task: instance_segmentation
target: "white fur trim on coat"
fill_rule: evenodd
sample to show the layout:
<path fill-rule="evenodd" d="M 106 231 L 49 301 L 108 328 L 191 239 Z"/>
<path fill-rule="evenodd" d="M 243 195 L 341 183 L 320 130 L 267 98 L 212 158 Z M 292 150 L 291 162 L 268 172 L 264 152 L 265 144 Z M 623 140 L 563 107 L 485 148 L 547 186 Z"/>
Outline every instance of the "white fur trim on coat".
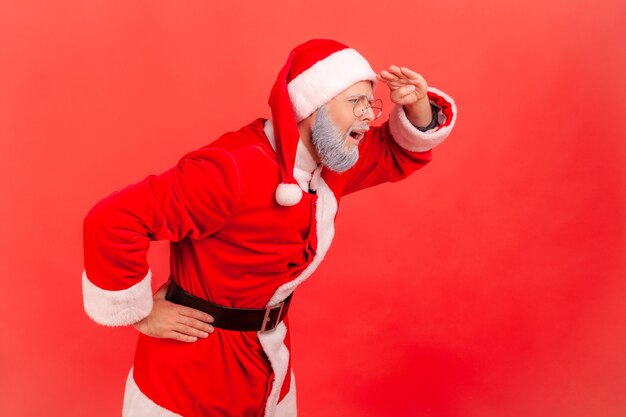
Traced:
<path fill-rule="evenodd" d="M 282 385 L 285 379 L 289 361 L 290 353 L 284 342 L 287 332 L 287 328 L 283 321 L 278 326 L 270 331 L 264 333 L 258 332 L 260 342 L 270 362 L 275 378 L 265 406 L 265 417 L 275 417 L 276 409 Z"/>
<path fill-rule="evenodd" d="M 291 381 L 290 388 L 283 400 L 278 403 L 276 407 L 276 411 L 274 417 L 297 417 L 296 394 L 295 375 L 291 371 Z"/>
<path fill-rule="evenodd" d="M 133 371 L 131 367 L 126 383 L 122 413 L 122 417 L 182 417 L 158 405 L 151 400 L 143 393 L 140 390 L 133 378 Z"/>
<path fill-rule="evenodd" d="M 331 244 L 334 236 L 334 221 L 337 210 L 337 201 L 332 191 L 321 177 L 321 165 L 314 173 L 311 182 L 311 188 L 317 191 L 316 215 L 318 244 L 316 254 L 313 260 L 303 272 L 295 279 L 280 286 L 271 298 L 267 305 L 276 305 L 282 301 L 294 291 L 296 287 L 309 277 L 317 268 L 323 259 Z M 271 363 L 275 378 L 265 409 L 265 417 L 279 417 L 278 398 L 287 372 L 289 361 L 289 351 L 284 343 L 287 329 L 282 321 L 276 328 L 271 331 L 263 333 L 258 333 L 260 342 Z M 293 406 L 282 405 L 281 417 L 296 417 L 295 394 L 294 390 Z M 286 396 L 280 404 L 287 400 Z"/>
<path fill-rule="evenodd" d="M 354 49 L 348 48 L 334 53 L 316 63 L 293 79 L 288 85 L 289 96 L 298 122 L 306 118 L 322 105 L 329 101 L 338 94 L 357 82 L 369 80 L 376 84 L 376 75 L 365 58 Z"/>
<path fill-rule="evenodd" d="M 87 314 L 91 319 L 100 324 L 110 326 L 121 326 L 135 323 L 146 317 L 152 309 L 153 303 L 151 284 L 151 272 L 149 271 L 141 281 L 126 289 L 117 291 L 112 291 L 101 289 L 90 281 L 85 271 L 82 276 L 82 284 L 84 308 Z"/>
<path fill-rule="evenodd" d="M 437 95 L 444 99 L 452 111 L 452 120 L 447 120 L 442 111 L 438 111 L 437 117 L 440 127 L 423 132 L 419 130 L 410 123 L 402 106 L 394 106 L 389 119 L 389 125 L 390 131 L 394 139 L 399 145 L 408 150 L 414 152 L 425 152 L 437 146 L 448 136 L 455 124 L 457 115 L 457 109 L 454 100 L 446 94 L 435 88 L 429 87 L 428 91 Z"/>

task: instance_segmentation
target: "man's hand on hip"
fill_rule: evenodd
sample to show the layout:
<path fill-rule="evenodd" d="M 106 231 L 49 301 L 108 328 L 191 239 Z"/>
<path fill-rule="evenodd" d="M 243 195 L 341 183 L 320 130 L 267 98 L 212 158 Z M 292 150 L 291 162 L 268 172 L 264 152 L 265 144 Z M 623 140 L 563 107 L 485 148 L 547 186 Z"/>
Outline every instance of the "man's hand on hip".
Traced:
<path fill-rule="evenodd" d="M 152 310 L 149 315 L 142 320 L 134 324 L 135 329 L 148 336 L 159 338 L 166 338 L 184 342 L 194 342 L 201 338 L 206 338 L 215 329 L 209 323 L 213 322 L 213 318 L 209 315 L 201 311 L 170 302 L 165 299 L 169 283 L 165 283 L 154 295 L 153 299 L 154 301 Z"/>

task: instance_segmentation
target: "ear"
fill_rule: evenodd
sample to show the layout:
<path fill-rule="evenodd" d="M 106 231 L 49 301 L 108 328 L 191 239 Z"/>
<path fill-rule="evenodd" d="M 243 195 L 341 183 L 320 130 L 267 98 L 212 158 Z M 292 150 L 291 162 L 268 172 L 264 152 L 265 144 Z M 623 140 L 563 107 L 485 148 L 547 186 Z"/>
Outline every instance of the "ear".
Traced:
<path fill-rule="evenodd" d="M 299 122 L 298 123 L 298 129 L 300 133 L 301 138 L 305 136 L 310 137 L 312 129 L 313 124 L 314 125 L 316 118 L 317 112 L 317 108 L 313 113 L 305 118 Z"/>

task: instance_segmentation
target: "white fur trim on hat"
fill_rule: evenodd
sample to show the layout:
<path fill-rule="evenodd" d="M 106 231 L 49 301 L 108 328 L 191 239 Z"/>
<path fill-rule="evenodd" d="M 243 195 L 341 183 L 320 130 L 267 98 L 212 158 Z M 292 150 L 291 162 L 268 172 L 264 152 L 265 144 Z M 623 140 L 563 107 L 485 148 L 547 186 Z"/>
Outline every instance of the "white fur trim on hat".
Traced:
<path fill-rule="evenodd" d="M 282 183 L 277 186 L 276 192 L 276 200 L 280 205 L 285 206 L 292 206 L 296 204 L 301 201 L 302 195 L 302 190 L 298 184 L 292 184 Z"/>
<path fill-rule="evenodd" d="M 147 316 L 152 309 L 153 303 L 151 284 L 151 272 L 149 271 L 141 281 L 126 289 L 117 291 L 113 291 L 102 289 L 91 282 L 85 271 L 82 276 L 82 283 L 84 307 L 87 314 L 91 319 L 100 324 L 110 326 L 120 326 L 133 324 L 141 320 Z"/>
<path fill-rule="evenodd" d="M 306 118 L 318 108 L 352 85 L 360 81 L 368 81 L 376 82 L 376 75 L 365 58 L 354 49 L 348 48 L 334 53 L 316 63 L 293 79 L 288 85 L 289 96 L 298 122 Z"/>

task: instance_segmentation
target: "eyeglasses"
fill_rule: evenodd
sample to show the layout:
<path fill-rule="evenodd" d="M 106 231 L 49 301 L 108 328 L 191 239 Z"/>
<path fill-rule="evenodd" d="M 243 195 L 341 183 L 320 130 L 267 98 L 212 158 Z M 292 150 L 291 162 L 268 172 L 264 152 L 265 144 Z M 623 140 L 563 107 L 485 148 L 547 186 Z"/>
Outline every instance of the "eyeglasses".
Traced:
<path fill-rule="evenodd" d="M 381 99 L 369 100 L 367 96 L 361 96 L 348 100 L 353 103 L 353 113 L 356 118 L 362 118 L 366 113 L 370 108 L 374 115 L 374 120 L 381 116 L 383 108 L 383 104 Z"/>

